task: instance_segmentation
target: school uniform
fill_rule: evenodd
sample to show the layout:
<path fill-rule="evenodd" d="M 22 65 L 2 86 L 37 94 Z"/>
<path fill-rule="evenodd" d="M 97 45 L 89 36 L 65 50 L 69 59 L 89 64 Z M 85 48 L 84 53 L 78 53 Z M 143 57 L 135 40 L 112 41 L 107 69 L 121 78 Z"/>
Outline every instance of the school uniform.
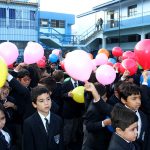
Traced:
<path fill-rule="evenodd" d="M 112 136 L 109 146 L 108 150 L 136 150 L 135 145 L 134 147 L 134 143 L 133 145 L 132 143 L 125 140 L 115 133 L 112 135 Z"/>
<path fill-rule="evenodd" d="M 46 127 L 42 118 L 38 112 L 35 112 L 35 113 L 24 121 L 23 132 L 23 150 L 63 150 L 63 141 L 62 132 L 63 130 L 62 121 L 60 117 L 52 113 L 50 113 L 49 118 L 48 130 Z"/>
<path fill-rule="evenodd" d="M 1 129 L 0 130 L 0 150 L 11 150 L 11 137 L 9 131 L 5 128 Z"/>
<path fill-rule="evenodd" d="M 141 100 L 142 104 L 142 108 L 141 106 L 143 112 L 147 115 L 148 125 L 148 129 L 146 134 L 145 135 L 146 142 L 145 143 L 145 149 L 143 150 L 149 150 L 150 148 L 150 89 L 147 84 L 143 84 L 142 86 L 141 84 L 140 90 L 141 88 L 141 92 L 142 102 Z"/>
<path fill-rule="evenodd" d="M 63 104 L 62 93 L 62 83 L 58 82 L 56 82 L 57 87 L 54 89 L 51 95 L 51 99 L 53 99 L 56 104 L 57 104 L 59 108 L 58 109 L 58 113 L 57 114 L 62 117 Z"/>
<path fill-rule="evenodd" d="M 102 121 L 106 119 L 106 115 L 101 111 L 98 111 L 96 107 L 94 106 L 92 102 L 89 105 L 88 109 L 83 118 L 84 118 L 84 127 L 85 125 L 84 132 L 84 137 L 83 141 L 82 150 L 106 150 L 108 147 L 111 136 L 111 132 L 105 127 Z"/>
<path fill-rule="evenodd" d="M 71 79 L 62 84 L 62 98 L 64 103 L 63 105 L 63 109 L 64 127 L 64 144 L 69 148 L 72 150 L 72 149 L 77 150 L 81 149 L 83 136 L 83 123 L 82 116 L 84 112 L 84 104 L 78 103 L 74 101 L 71 97 L 68 97 L 68 92 L 73 90 L 75 87 L 74 82 L 75 84 L 75 81 Z M 83 83 L 78 81 L 76 86 L 83 86 Z"/>

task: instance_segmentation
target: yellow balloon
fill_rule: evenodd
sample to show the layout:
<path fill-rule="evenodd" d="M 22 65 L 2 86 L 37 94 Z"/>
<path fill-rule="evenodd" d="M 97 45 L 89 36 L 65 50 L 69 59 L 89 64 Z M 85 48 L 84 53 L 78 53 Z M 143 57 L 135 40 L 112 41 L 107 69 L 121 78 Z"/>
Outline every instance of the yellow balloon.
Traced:
<path fill-rule="evenodd" d="M 8 72 L 7 66 L 3 58 L 1 56 L 0 58 L 0 88 L 3 87 L 4 83 L 5 84 L 7 78 Z"/>
<path fill-rule="evenodd" d="M 79 86 L 75 88 L 72 92 L 73 96 L 73 100 L 77 102 L 78 103 L 84 103 L 84 88 L 85 90 L 84 86 Z"/>

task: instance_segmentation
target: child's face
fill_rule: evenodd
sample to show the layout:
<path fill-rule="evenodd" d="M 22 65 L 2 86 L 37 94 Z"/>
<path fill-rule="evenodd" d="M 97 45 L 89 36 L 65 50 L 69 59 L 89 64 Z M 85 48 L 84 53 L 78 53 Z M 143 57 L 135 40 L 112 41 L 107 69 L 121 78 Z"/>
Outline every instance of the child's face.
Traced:
<path fill-rule="evenodd" d="M 49 94 L 48 93 L 45 93 L 41 94 L 41 95 L 37 97 L 37 99 L 36 103 L 32 103 L 35 109 L 36 107 L 37 111 L 41 113 L 42 115 L 47 116 L 50 110 L 51 106 L 51 99 Z"/>
<path fill-rule="evenodd" d="M 3 100 L 9 95 L 10 88 L 8 84 L 9 83 L 5 83 L 5 84 L 0 90 L 0 99 Z"/>
<path fill-rule="evenodd" d="M 24 76 L 24 77 L 20 79 L 20 82 L 23 86 L 28 87 L 31 81 L 31 78 L 28 76 Z"/>
<path fill-rule="evenodd" d="M 131 142 L 136 140 L 137 134 L 138 132 L 137 131 L 138 123 L 136 122 L 132 124 L 127 128 L 123 131 L 122 129 L 119 133 L 119 134 L 122 138 L 126 140 Z"/>
<path fill-rule="evenodd" d="M 141 105 L 141 95 L 139 94 L 140 95 L 135 95 L 133 94 L 129 96 L 128 95 L 127 100 L 122 99 L 121 101 L 124 103 L 122 104 L 124 104 L 129 108 L 134 111 L 137 111 Z"/>
<path fill-rule="evenodd" d="M 0 129 L 3 129 L 4 125 L 5 127 L 6 120 L 4 112 L 0 110 Z"/>

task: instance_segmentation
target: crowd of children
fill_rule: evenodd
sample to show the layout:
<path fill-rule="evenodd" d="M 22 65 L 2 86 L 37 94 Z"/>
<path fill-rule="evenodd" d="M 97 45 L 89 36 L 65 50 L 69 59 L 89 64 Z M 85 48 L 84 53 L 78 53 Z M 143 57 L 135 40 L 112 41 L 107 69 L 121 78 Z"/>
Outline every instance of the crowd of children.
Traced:
<path fill-rule="evenodd" d="M 36 64 L 29 65 L 22 63 L 20 63 L 10 70 L 5 85 L 0 90 L 0 150 L 150 150 L 150 89 L 148 86 L 148 71 L 140 71 L 138 75 L 129 76 L 129 72 L 126 70 L 123 75 L 116 73 L 118 74 L 115 82 L 108 86 L 102 85 L 96 81 L 95 73 L 92 73 L 89 81 L 85 83 L 76 80 L 70 77 L 69 80 L 63 80 L 69 76 L 55 64 L 48 66 L 45 68 L 38 68 Z M 84 86 L 85 90 L 84 95 L 85 103 L 77 103 L 73 98 L 72 90 L 78 86 Z M 143 82 L 139 83 L 139 78 L 142 73 L 143 77 Z"/>

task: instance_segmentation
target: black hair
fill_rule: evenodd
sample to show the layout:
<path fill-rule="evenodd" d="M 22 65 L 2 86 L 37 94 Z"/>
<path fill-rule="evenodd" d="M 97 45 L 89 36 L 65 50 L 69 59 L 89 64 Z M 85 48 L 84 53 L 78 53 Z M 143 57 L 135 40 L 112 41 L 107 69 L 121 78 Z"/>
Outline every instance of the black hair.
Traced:
<path fill-rule="evenodd" d="M 52 91 L 56 88 L 57 84 L 56 86 L 56 81 L 53 77 L 47 76 L 49 77 L 44 77 L 40 79 L 39 83 L 45 86 L 49 91 L 54 92 Z"/>
<path fill-rule="evenodd" d="M 30 78 L 30 72 L 26 69 L 21 69 L 23 70 L 19 71 L 17 76 L 18 78 L 22 78 L 26 76 L 29 76 Z"/>
<path fill-rule="evenodd" d="M 94 85 L 97 91 L 100 96 L 103 96 L 106 92 L 107 91 L 105 86 L 97 82 L 95 82 Z"/>
<path fill-rule="evenodd" d="M 117 103 L 114 107 L 111 113 L 111 119 L 112 125 L 114 129 L 119 128 L 120 128 L 124 131 L 127 128 L 132 124 L 138 121 L 138 118 L 136 114 L 131 110 L 127 108 L 121 104 Z"/>
<path fill-rule="evenodd" d="M 119 88 L 119 92 L 118 90 L 119 96 L 119 97 L 125 99 L 123 100 L 127 100 L 128 96 L 131 96 L 132 94 L 137 95 L 141 94 L 140 93 L 140 89 L 136 84 L 130 83 L 124 83 L 120 85 Z"/>
<path fill-rule="evenodd" d="M 37 97 L 45 93 L 49 94 L 49 90 L 45 87 L 41 86 L 38 86 L 36 87 L 31 90 L 31 94 L 32 102 L 36 103 L 37 101 Z"/>
<path fill-rule="evenodd" d="M 114 84 L 114 91 L 119 91 L 119 88 L 121 84 L 125 84 L 124 81 L 119 81 L 115 83 Z"/>
<path fill-rule="evenodd" d="M 88 81 L 93 83 L 97 82 L 97 80 L 94 72 L 92 70 L 92 72 Z"/>
<path fill-rule="evenodd" d="M 56 81 L 56 82 L 60 82 L 64 77 L 64 72 L 61 70 L 55 70 L 52 74 L 54 78 Z"/>

